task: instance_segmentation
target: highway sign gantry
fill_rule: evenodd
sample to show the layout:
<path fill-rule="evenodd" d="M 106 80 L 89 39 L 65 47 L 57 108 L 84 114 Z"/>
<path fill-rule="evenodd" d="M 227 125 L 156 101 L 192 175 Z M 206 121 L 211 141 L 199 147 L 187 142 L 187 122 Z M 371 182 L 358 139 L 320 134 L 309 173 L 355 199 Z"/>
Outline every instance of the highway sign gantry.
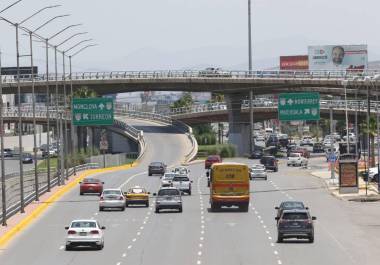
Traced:
<path fill-rule="evenodd" d="M 114 118 L 114 106 L 113 99 L 109 98 L 74 98 L 72 104 L 72 114 L 73 122 L 75 126 L 109 126 L 113 124 Z"/>
<path fill-rule="evenodd" d="M 279 95 L 279 100 L 278 108 L 279 120 L 284 121 L 303 121 L 320 120 L 320 98 L 319 93 L 310 92 L 312 93 L 283 93 Z"/>

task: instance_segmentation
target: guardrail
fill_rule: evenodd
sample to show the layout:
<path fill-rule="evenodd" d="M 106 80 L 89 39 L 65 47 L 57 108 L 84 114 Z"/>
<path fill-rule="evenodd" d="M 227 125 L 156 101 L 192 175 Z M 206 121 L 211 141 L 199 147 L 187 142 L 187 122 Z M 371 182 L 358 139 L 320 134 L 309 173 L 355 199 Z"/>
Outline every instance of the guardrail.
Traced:
<path fill-rule="evenodd" d="M 196 113 L 213 112 L 218 111 L 227 110 L 227 103 L 223 102 L 218 102 L 220 103 L 216 103 L 193 105 L 188 107 L 176 108 L 171 109 L 167 114 L 174 117 L 179 114 L 189 114 Z M 321 100 L 320 105 L 321 109 L 329 109 L 331 106 L 335 109 L 346 109 L 346 102 L 343 100 Z M 347 100 L 347 107 L 351 112 L 356 110 L 361 111 L 366 111 L 367 107 L 367 101 L 353 100 Z M 253 100 L 252 104 L 254 108 L 263 108 L 267 107 L 270 108 L 278 108 L 278 101 L 271 101 Z M 370 107 L 371 111 L 375 112 L 380 109 L 380 102 L 375 101 L 371 101 Z M 240 108 L 245 109 L 249 108 L 249 100 L 243 100 Z"/>
<path fill-rule="evenodd" d="M 10 174 L 6 176 L 6 217 L 8 218 L 20 211 L 21 204 L 20 197 L 20 192 L 21 192 L 19 179 L 17 174 Z M 34 170 L 29 171 L 24 171 L 24 204 L 25 206 L 31 203 L 35 198 L 35 185 Z M 40 171 L 38 175 L 39 194 L 41 195 L 47 192 L 48 188 L 47 171 Z M 71 176 L 76 172 L 85 170 L 90 169 L 99 168 L 99 165 L 96 163 L 90 163 L 86 164 L 80 165 L 73 168 L 68 169 L 68 175 Z M 56 172 L 55 168 L 51 168 L 51 177 L 50 186 L 53 187 L 58 184 L 58 176 Z M 0 213 L 0 222 L 2 221 L 3 217 Z M 0 212 L 2 212 L 2 206 L 0 203 Z M 0 189 L 0 198 L 2 192 Z"/>
<path fill-rule="evenodd" d="M 168 70 L 166 71 L 158 70 L 156 71 L 125 71 L 103 72 L 82 72 L 72 73 L 72 80 L 106 80 L 129 79 L 162 79 L 185 78 L 217 78 L 260 79 L 269 78 L 300 79 L 334 79 L 345 80 L 356 77 L 366 77 L 364 76 L 374 77 L 380 74 L 380 70 L 316 70 L 304 71 L 268 70 L 240 71 L 214 70 Z M 43 74 L 34 75 L 34 82 L 42 82 L 47 80 L 51 81 L 55 81 L 55 74 L 50 74 L 47 76 Z M 17 83 L 17 77 L 12 75 L 3 76 L 3 83 Z M 21 82 L 24 83 L 32 82 L 32 75 L 22 75 Z M 71 79 L 69 74 L 58 74 L 58 81 L 64 80 L 68 81 Z"/>

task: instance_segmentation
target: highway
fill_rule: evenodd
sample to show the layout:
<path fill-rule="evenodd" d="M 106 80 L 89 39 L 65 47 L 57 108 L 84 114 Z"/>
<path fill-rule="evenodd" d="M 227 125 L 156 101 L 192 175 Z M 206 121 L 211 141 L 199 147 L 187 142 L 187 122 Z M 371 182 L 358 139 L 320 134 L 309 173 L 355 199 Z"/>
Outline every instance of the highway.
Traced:
<path fill-rule="evenodd" d="M 19 171 L 19 157 L 17 156 L 18 157 L 5 158 L 4 162 L 5 164 L 5 174 L 18 173 Z M 34 169 L 34 164 L 23 164 L 23 167 L 24 171 L 28 171 Z M 1 163 L 0 165 L 0 171 L 1 169 Z"/>
<path fill-rule="evenodd" d="M 281 160 L 279 172 L 269 174 L 268 181 L 256 180 L 251 182 L 251 204 L 248 214 L 231 209 L 215 213 L 209 211 L 209 193 L 206 183 L 203 163 L 196 163 L 190 166 L 190 176 L 193 181 L 193 196 L 184 195 L 184 213 L 154 213 L 153 198 L 149 208 L 130 207 L 124 212 L 114 211 L 98 212 L 98 196 L 80 196 L 77 188 L 68 193 L 0 252 L 0 265 L 14 265 L 25 264 L 32 265 L 63 264 L 67 265 L 100 264 L 120 265 L 125 264 L 220 264 L 224 265 L 239 264 L 319 264 L 377 264 L 380 257 L 379 228 L 380 212 L 377 204 L 349 202 L 337 199 L 329 194 L 320 180 L 310 175 L 311 171 L 323 164 L 324 158 L 316 158 L 310 161 L 310 169 L 288 167 Z M 144 130 L 148 148 L 141 164 L 130 170 L 97 175 L 104 181 L 106 187 L 120 187 L 124 189 L 136 185 L 143 185 L 152 193 L 157 191 L 160 183 L 159 176 L 147 177 L 147 165 L 152 161 L 164 161 L 170 166 L 179 164 L 190 147 L 186 136 L 177 133 L 171 128 L 134 120 L 132 125 Z M 315 231 L 315 242 L 312 244 L 300 241 L 287 241 L 281 244 L 276 243 L 275 208 L 282 200 L 303 200 L 310 207 L 312 215 L 317 216 Z M 72 219 L 94 218 L 107 228 L 105 232 L 105 247 L 102 251 L 90 250 L 64 251 L 65 228 Z M 258 161 L 240 159 L 233 160 L 251 164 Z"/>

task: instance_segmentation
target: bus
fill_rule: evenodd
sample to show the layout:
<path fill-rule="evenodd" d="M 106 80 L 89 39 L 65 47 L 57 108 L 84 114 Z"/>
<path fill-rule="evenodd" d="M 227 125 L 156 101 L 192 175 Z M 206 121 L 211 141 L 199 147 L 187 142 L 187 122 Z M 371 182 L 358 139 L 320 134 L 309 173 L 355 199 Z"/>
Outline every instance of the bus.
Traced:
<path fill-rule="evenodd" d="M 239 163 L 232 163 L 229 162 L 225 163 L 216 163 L 211 166 L 210 175 L 210 198 L 211 210 L 214 211 L 220 210 L 223 205 L 228 207 L 235 206 L 239 207 L 241 211 L 247 212 L 249 208 L 250 194 L 250 188 L 249 169 L 247 165 Z"/>

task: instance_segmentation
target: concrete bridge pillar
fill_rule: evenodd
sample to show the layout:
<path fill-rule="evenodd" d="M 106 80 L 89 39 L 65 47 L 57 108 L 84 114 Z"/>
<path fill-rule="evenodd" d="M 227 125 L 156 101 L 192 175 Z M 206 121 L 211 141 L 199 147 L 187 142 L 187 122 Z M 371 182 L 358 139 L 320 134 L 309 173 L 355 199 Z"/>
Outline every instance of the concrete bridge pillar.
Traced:
<path fill-rule="evenodd" d="M 250 153 L 250 149 L 249 145 L 250 143 L 250 126 L 249 122 L 244 120 L 241 114 L 241 108 L 242 100 L 247 98 L 247 94 L 237 93 L 235 94 L 229 94 L 225 95 L 227 105 L 229 122 L 229 134 L 228 139 L 229 143 L 236 146 L 237 156 L 242 156 Z"/>

